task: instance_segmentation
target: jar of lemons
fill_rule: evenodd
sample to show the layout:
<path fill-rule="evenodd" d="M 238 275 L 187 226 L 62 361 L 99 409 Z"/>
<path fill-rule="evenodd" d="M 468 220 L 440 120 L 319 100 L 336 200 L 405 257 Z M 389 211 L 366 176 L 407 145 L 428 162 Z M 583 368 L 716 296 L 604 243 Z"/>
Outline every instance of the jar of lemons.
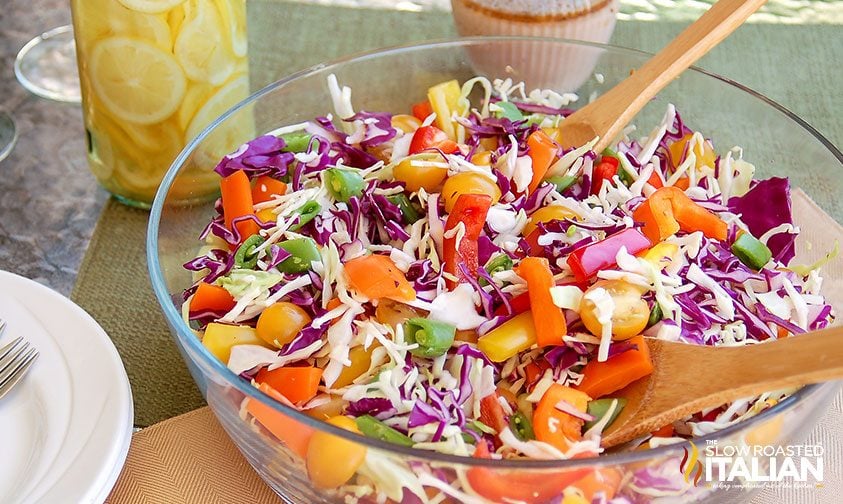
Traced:
<path fill-rule="evenodd" d="M 182 148 L 218 116 L 249 94 L 246 21 L 246 0 L 71 0 L 81 86 L 89 164 L 98 181 L 121 202 L 148 208 L 166 171 Z M 251 117 L 229 122 L 230 131 L 218 136 L 215 142 L 205 142 L 207 164 L 196 164 L 181 188 L 186 199 L 197 199 L 215 192 L 217 178 L 212 172 L 216 160 L 237 147 L 239 141 L 254 137 Z"/>

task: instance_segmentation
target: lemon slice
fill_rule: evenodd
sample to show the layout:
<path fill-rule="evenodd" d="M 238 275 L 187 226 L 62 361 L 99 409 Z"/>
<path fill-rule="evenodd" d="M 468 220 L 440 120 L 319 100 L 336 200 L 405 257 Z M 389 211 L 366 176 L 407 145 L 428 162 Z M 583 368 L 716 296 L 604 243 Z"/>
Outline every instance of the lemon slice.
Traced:
<path fill-rule="evenodd" d="M 246 4 L 245 0 L 215 0 L 220 13 L 223 26 L 227 28 L 228 40 L 235 56 L 241 58 L 246 56 L 247 52 L 246 8 Z"/>
<path fill-rule="evenodd" d="M 231 152 L 244 142 L 254 137 L 253 117 L 251 108 L 244 108 L 220 125 L 207 137 L 202 141 L 197 150 L 198 157 L 197 162 L 202 166 L 214 166 L 226 154 Z M 243 75 L 234 78 L 210 98 L 206 102 L 195 115 L 185 133 L 185 144 L 193 139 L 208 125 L 227 110 L 248 96 L 249 86 L 247 76 Z"/>
<path fill-rule="evenodd" d="M 104 39 L 95 45 L 91 53 L 89 62 L 93 90 L 110 114 L 119 119 L 146 125 L 157 123 L 167 118 L 177 110 L 185 93 L 186 81 L 183 71 L 172 56 L 151 44 L 140 40 L 122 37 L 113 37 Z"/>
<path fill-rule="evenodd" d="M 128 36 L 149 41 L 163 50 L 171 51 L 174 37 L 168 24 L 163 18 L 155 15 L 140 13 L 128 9 L 116 0 L 73 0 L 73 10 L 76 17 L 83 20 L 76 29 L 76 41 L 82 50 L 86 50 L 99 39 L 108 36 Z"/>
<path fill-rule="evenodd" d="M 209 84 L 200 82 L 191 82 L 187 90 L 177 113 L 177 124 L 182 130 L 186 130 L 196 113 L 207 100 L 216 91 L 215 87 Z"/>
<path fill-rule="evenodd" d="M 176 39 L 181 30 L 182 25 L 188 16 L 190 11 L 190 2 L 187 2 L 170 10 L 166 15 L 167 22 L 171 36 L 171 48 L 175 46 Z"/>
<path fill-rule="evenodd" d="M 120 3 L 127 8 L 136 11 L 146 13 L 157 14 L 165 12 L 185 2 L 185 0 L 119 0 Z"/>
<path fill-rule="evenodd" d="M 174 46 L 174 53 L 185 73 L 190 79 L 217 85 L 223 84 L 232 74 L 236 65 L 236 60 L 223 35 L 223 28 L 219 13 L 211 0 L 198 0 L 190 18 L 182 24 L 181 29 Z"/>

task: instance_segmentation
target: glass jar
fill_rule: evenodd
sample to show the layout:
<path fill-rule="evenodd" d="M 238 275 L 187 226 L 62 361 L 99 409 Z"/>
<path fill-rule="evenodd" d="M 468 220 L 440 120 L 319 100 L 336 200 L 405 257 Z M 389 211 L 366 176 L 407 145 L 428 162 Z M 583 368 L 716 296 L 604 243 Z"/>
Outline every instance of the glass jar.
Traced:
<path fill-rule="evenodd" d="M 246 0 L 72 0 L 71 4 L 81 86 L 89 165 L 100 184 L 123 203 L 148 208 L 165 173 L 180 150 L 217 117 L 249 94 L 246 19 Z M 249 117 L 232 126 L 230 133 L 220 132 L 208 148 L 206 164 L 196 166 L 193 172 L 182 179 L 193 198 L 216 192 L 218 180 L 211 170 L 221 156 L 237 147 L 234 139 L 251 138 L 253 126 Z"/>

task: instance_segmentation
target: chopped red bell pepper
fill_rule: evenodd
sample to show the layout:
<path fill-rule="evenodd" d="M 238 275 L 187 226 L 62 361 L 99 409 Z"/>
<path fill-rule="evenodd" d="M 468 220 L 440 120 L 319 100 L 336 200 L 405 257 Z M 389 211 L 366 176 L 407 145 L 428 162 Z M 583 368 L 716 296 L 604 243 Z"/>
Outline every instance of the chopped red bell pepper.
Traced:
<path fill-rule="evenodd" d="M 492 200 L 490 196 L 483 194 L 460 194 L 446 222 L 445 229 L 446 236 L 443 240 L 443 255 L 444 271 L 457 278 L 458 282 L 447 280 L 448 288 L 453 289 L 457 284 L 465 281 L 466 274 L 460 266 L 462 264 L 470 275 L 475 278 L 478 267 L 478 239 L 482 231 Z M 458 234 L 463 234 L 454 231 L 461 223 L 465 231 L 457 245 Z"/>
<path fill-rule="evenodd" d="M 629 228 L 616 233 L 598 242 L 582 246 L 574 250 L 568 257 L 567 261 L 578 282 L 584 282 L 599 271 L 616 265 L 616 256 L 621 247 L 626 247 L 627 252 L 633 255 L 652 246 L 650 240 L 635 228 Z"/>
<path fill-rule="evenodd" d="M 498 433 L 504 430 L 508 425 L 507 419 L 502 406 L 499 402 L 497 392 L 492 393 L 480 400 L 480 421 L 484 424 L 493 429 Z"/>
<path fill-rule="evenodd" d="M 447 154 L 453 153 L 459 150 L 457 143 L 450 139 L 445 132 L 434 126 L 430 125 L 418 128 L 415 132 L 411 141 L 409 150 L 409 154 L 414 154 L 431 149 L 438 149 Z"/>
<path fill-rule="evenodd" d="M 527 236 L 524 239 L 528 246 L 528 250 L 524 250 L 528 255 L 534 257 L 543 256 L 544 252 L 543 248 L 538 244 L 538 239 L 541 235 L 541 229 L 538 227 L 534 230 Z"/>
<path fill-rule="evenodd" d="M 511 315 L 517 315 L 530 310 L 530 303 L 529 292 L 525 292 L 514 297 L 510 301 L 510 306 L 512 309 Z M 505 305 L 500 305 L 494 312 L 494 316 L 501 316 L 508 315 L 507 310 Z"/>
<path fill-rule="evenodd" d="M 601 160 L 594 168 L 592 174 L 591 189 L 590 194 L 598 194 L 602 186 L 604 181 L 611 181 L 614 176 L 618 173 L 619 164 L 619 160 L 616 158 L 608 156 L 603 156 Z"/>
<path fill-rule="evenodd" d="M 546 370 L 551 368 L 550 364 L 544 358 L 539 360 L 528 363 L 524 370 L 525 372 L 525 386 L 528 391 L 532 391 L 533 388 L 538 382 L 544 374 Z"/>
<path fill-rule="evenodd" d="M 527 471 L 507 470 L 494 470 L 487 467 L 477 466 L 470 468 L 467 472 L 467 479 L 473 490 L 478 494 L 493 502 L 523 502 L 529 504 L 536 504 L 546 502 L 554 497 L 563 493 L 564 489 L 590 472 L 592 468 L 573 469 L 564 471 L 552 470 L 547 471 L 531 470 Z M 476 447 L 474 457 L 479 458 L 490 458 L 489 450 L 486 443 L 480 442 Z"/>
<path fill-rule="evenodd" d="M 424 121 L 433 111 L 431 104 L 428 100 L 424 100 L 424 101 L 417 103 L 412 106 L 412 115 L 421 121 Z"/>

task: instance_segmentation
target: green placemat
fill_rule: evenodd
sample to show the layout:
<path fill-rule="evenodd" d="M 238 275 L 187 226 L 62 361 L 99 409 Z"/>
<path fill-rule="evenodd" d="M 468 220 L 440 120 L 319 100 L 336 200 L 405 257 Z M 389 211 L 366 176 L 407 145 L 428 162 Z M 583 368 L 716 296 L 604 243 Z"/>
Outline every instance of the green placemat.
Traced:
<path fill-rule="evenodd" d="M 105 207 L 81 267 L 72 298 L 96 318 L 112 338 L 123 359 L 133 389 L 136 423 L 142 427 L 193 409 L 204 404 L 177 351 L 151 291 L 144 254 L 147 212 L 131 209 L 111 200 Z M 420 13 L 325 7 L 264 0 L 249 0 L 250 45 L 253 87 L 260 87 L 280 77 L 323 61 L 374 48 L 454 35 L 455 31 L 448 13 Z M 843 69 L 834 62 L 843 43 L 843 30 L 838 26 L 784 26 L 762 24 L 745 26 L 704 59 L 700 65 L 763 92 L 804 117 L 838 145 L 843 144 L 843 134 L 839 114 L 843 107 Z M 654 51 L 664 44 L 684 26 L 678 23 L 629 21 L 618 23 L 613 43 Z"/>

